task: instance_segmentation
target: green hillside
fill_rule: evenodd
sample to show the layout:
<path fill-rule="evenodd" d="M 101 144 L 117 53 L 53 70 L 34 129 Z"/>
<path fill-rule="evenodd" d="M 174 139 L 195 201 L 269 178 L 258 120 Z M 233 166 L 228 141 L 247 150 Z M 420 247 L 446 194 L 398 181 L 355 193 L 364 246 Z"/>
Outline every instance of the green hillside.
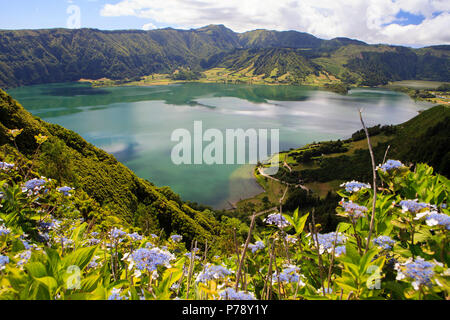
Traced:
<path fill-rule="evenodd" d="M 327 40 L 319 39 L 310 34 L 294 31 L 279 31 L 258 30 L 242 33 L 236 33 L 222 25 L 210 25 L 199 29 L 179 30 L 170 28 L 147 31 L 138 30 L 104 31 L 93 29 L 61 29 L 0 31 L 0 87 L 4 88 L 35 84 L 74 81 L 85 79 L 139 80 L 143 76 L 155 74 L 171 74 L 182 67 L 196 72 L 225 65 L 232 70 L 247 68 L 255 75 L 275 76 L 272 72 L 284 76 L 280 81 L 309 83 L 307 76 L 318 76 L 317 71 L 321 70 L 345 83 L 360 85 L 376 85 L 385 84 L 389 81 L 419 79 L 425 80 L 446 81 L 450 80 L 449 46 L 438 46 L 416 49 L 383 45 L 370 45 L 354 39 L 338 38 Z"/>
<path fill-rule="evenodd" d="M 23 157 L 29 162 L 34 158 L 35 151 L 38 146 L 34 137 L 41 134 L 49 138 L 41 147 L 42 154 L 36 161 L 34 168 L 37 175 L 44 175 L 49 178 L 57 179 L 61 183 L 72 186 L 85 192 L 87 197 L 94 201 L 92 205 L 98 208 L 99 219 L 109 219 L 115 217 L 124 224 L 141 229 L 147 234 L 163 229 L 167 236 L 174 232 L 181 234 L 188 242 L 195 238 L 202 242 L 210 238 L 215 231 L 217 223 L 209 209 L 202 212 L 193 209 L 180 200 L 179 196 L 172 192 L 168 187 L 158 188 L 151 183 L 138 177 L 130 170 L 120 163 L 111 155 L 88 143 L 76 133 L 57 125 L 47 123 L 32 115 L 6 93 L 0 90 L 0 155 L 3 161 L 8 161 L 12 158 Z M 23 129 L 22 133 L 16 139 L 17 149 L 8 134 L 8 130 Z M 16 154 L 19 149 L 22 156 Z"/>

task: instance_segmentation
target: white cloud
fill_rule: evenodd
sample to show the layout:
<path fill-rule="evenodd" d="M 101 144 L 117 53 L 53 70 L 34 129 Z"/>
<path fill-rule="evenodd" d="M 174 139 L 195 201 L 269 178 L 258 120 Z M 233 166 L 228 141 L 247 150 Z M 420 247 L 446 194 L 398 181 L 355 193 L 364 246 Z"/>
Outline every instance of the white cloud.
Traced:
<path fill-rule="evenodd" d="M 223 24 L 237 32 L 241 32 L 262 28 L 274 30 L 296 30 L 311 33 L 318 37 L 327 39 L 340 36 L 355 38 L 371 43 L 384 43 L 416 45 L 449 44 L 450 40 L 450 1 L 446 0 L 225 0 L 122 0 L 115 4 L 106 4 L 101 11 L 101 15 L 110 17 L 127 16 L 133 16 L 150 19 L 159 24 L 181 28 L 195 28 L 210 24 Z M 395 16 L 401 10 L 426 17 L 419 25 L 405 25 L 391 24 L 396 20 Z"/>
<path fill-rule="evenodd" d="M 147 31 L 150 30 L 158 28 L 152 23 L 148 23 L 144 25 L 143 24 L 142 29 Z"/>

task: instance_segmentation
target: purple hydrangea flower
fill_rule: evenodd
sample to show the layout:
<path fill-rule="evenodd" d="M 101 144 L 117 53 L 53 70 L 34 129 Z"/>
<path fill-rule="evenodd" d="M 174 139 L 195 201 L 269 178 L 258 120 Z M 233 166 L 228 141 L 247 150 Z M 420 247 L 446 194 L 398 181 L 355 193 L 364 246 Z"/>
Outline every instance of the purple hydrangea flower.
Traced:
<path fill-rule="evenodd" d="M 73 188 L 66 186 L 58 188 L 57 187 L 57 191 L 60 191 L 58 192 L 65 194 L 63 195 L 67 196 L 71 194 L 69 192 L 73 190 Z"/>
<path fill-rule="evenodd" d="M 0 255 L 0 270 L 1 270 L 5 269 L 5 265 L 9 263 L 9 258 L 8 256 Z"/>
<path fill-rule="evenodd" d="M 391 250 L 393 245 L 395 244 L 395 241 L 393 240 L 388 236 L 384 236 L 382 235 L 372 240 L 375 245 L 383 249 L 384 250 Z"/>
<path fill-rule="evenodd" d="M 220 296 L 222 300 L 256 300 L 256 299 L 253 294 L 249 292 L 239 291 L 235 291 L 234 288 L 227 288 L 219 293 L 219 297 Z"/>
<path fill-rule="evenodd" d="M 365 212 L 369 211 L 368 210 L 367 207 L 358 205 L 359 204 L 354 203 L 351 201 L 347 202 L 341 201 L 339 204 L 343 207 L 346 214 L 346 215 L 351 217 L 352 218 L 357 219 L 365 216 Z"/>
<path fill-rule="evenodd" d="M 180 235 L 174 235 L 170 236 L 170 239 L 175 242 L 180 242 L 182 240 L 182 236 Z"/>
<path fill-rule="evenodd" d="M 26 182 L 25 183 L 25 188 L 28 190 L 33 190 L 42 187 L 46 182 L 45 180 L 41 179 L 35 179 L 37 178 L 30 180 Z"/>
<path fill-rule="evenodd" d="M 407 279 L 412 280 L 412 284 L 415 290 L 419 290 L 420 286 L 431 286 L 432 283 L 431 280 L 434 274 L 433 268 L 435 267 L 435 264 L 427 261 L 420 257 L 418 257 L 414 260 L 410 259 L 406 262 L 402 264 L 398 263 L 395 266 L 395 268 L 398 272 L 396 279 L 397 280 Z"/>
<path fill-rule="evenodd" d="M 291 225 L 289 221 L 286 220 L 286 218 L 278 213 L 273 213 L 266 217 L 263 221 L 267 223 L 268 224 L 273 224 L 279 227 L 279 228 L 283 228 Z"/>
<path fill-rule="evenodd" d="M 382 171 L 387 172 L 400 168 L 405 167 L 400 161 L 396 160 L 389 160 L 384 163 L 384 164 L 377 167 L 377 169 L 381 169 Z"/>
<path fill-rule="evenodd" d="M 344 187 L 346 191 L 351 193 L 353 192 L 357 192 L 363 189 L 368 189 L 372 187 L 368 184 L 358 182 L 353 180 L 354 181 L 344 183 L 339 186 Z"/>
<path fill-rule="evenodd" d="M 262 241 L 258 241 L 254 244 L 249 244 L 248 246 L 250 250 L 251 250 L 253 254 L 254 253 L 259 250 L 261 250 L 265 248 L 264 242 Z"/>
<path fill-rule="evenodd" d="M 206 283 L 211 280 L 215 280 L 224 278 L 230 275 L 231 275 L 232 272 L 226 268 L 220 265 L 215 265 L 207 264 L 203 270 L 199 274 L 196 279 L 196 282 L 199 282 Z"/>
<path fill-rule="evenodd" d="M 317 234 L 317 237 L 319 245 L 319 249 L 321 254 L 326 251 L 329 253 L 333 252 L 332 251 L 333 245 L 334 243 L 336 248 L 338 245 L 344 244 L 346 241 L 346 237 L 343 235 L 339 234 L 338 233 L 336 237 L 336 232 L 329 232 L 331 233 L 323 234 Z M 336 244 L 335 242 L 335 238 L 336 240 Z"/>

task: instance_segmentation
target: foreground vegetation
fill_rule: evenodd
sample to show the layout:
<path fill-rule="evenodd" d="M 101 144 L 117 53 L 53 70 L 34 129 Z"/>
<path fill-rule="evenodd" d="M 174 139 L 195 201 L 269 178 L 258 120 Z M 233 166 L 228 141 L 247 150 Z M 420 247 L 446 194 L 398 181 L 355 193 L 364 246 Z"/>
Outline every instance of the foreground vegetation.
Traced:
<path fill-rule="evenodd" d="M 57 181 L 35 174 L 32 164 L 16 159 L 16 163 L 0 161 L 0 299 L 76 300 L 93 299 L 124 300 L 163 299 L 218 299 L 229 300 L 278 299 L 321 299 L 344 300 L 375 299 L 448 299 L 450 294 L 448 260 L 450 219 L 447 204 L 450 181 L 441 175 L 434 175 L 431 167 L 420 163 L 412 170 L 398 161 L 390 160 L 376 168 L 381 182 L 374 191 L 369 184 L 353 181 L 343 184 L 339 194 L 342 198 L 335 211 L 343 220 L 333 232 L 323 234 L 321 225 L 316 223 L 314 210 L 301 216 L 296 209 L 293 213 L 282 213 L 282 206 L 251 215 L 245 243 L 239 243 L 234 237 L 234 252 L 223 245 L 210 247 L 197 241 L 185 242 L 181 235 L 173 234 L 163 238 L 160 233 L 146 235 L 117 221 L 111 225 L 102 223 L 93 217 L 82 192 L 71 187 L 58 185 Z M 35 137 L 38 145 L 42 145 L 48 137 L 40 135 Z M 23 132 L 10 129 L 9 134 L 13 140 Z M 254 228 L 258 220 L 261 228 Z"/>

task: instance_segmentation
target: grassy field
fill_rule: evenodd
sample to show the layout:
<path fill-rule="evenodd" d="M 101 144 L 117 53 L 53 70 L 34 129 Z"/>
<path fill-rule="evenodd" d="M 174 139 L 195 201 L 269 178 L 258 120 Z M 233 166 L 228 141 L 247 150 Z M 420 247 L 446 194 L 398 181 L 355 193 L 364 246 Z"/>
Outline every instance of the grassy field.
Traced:
<path fill-rule="evenodd" d="M 122 79 L 124 80 L 113 80 L 106 78 L 96 80 L 86 79 L 78 80 L 81 82 L 90 82 L 93 87 L 128 86 L 140 86 L 163 85 L 188 82 L 211 83 L 228 83 L 237 84 L 242 83 L 249 84 L 262 85 L 299 84 L 313 86 L 323 86 L 329 84 L 341 83 L 341 81 L 327 72 L 321 72 L 317 75 L 311 74 L 302 80 L 294 79 L 289 72 L 281 75 L 277 76 L 278 72 L 277 68 L 273 69 L 270 76 L 266 77 L 262 74 L 254 75 L 252 66 L 238 70 L 232 70 L 225 68 L 214 68 L 203 71 L 198 80 L 173 80 L 170 74 L 154 74 L 142 77 L 138 80 Z"/>

